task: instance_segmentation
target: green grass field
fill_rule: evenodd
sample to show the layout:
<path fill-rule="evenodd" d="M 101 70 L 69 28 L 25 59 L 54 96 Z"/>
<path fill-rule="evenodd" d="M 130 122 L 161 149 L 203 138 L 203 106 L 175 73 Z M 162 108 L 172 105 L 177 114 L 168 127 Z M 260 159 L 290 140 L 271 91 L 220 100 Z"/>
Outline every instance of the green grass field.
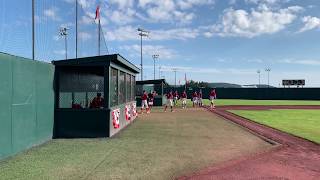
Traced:
<path fill-rule="evenodd" d="M 259 111 L 237 110 L 230 111 L 241 116 L 252 120 L 257 122 L 289 133 L 315 142 L 320 143 L 320 110 L 277 110 Z"/>
<path fill-rule="evenodd" d="M 289 100 L 246 100 L 228 99 L 218 99 L 214 102 L 217 106 L 230 105 L 320 105 L 320 101 L 307 101 Z M 206 105 L 210 105 L 210 101 L 208 99 L 204 99 L 203 102 Z M 187 103 L 190 108 L 192 106 L 192 102 L 189 99 Z M 181 101 L 179 101 L 179 106 L 181 103 Z"/>
<path fill-rule="evenodd" d="M 108 139 L 87 139 L 53 140 L 39 147 L 37 147 L 6 160 L 0 163 L 0 179 L 30 179 L 34 180 L 51 179 L 56 180 L 65 179 L 72 180 L 87 179 L 91 180 L 104 179 L 172 179 L 175 177 L 191 173 L 208 166 L 228 160 L 272 148 L 271 145 L 243 129 L 208 112 L 203 109 L 199 109 L 178 110 L 173 113 L 164 113 L 158 109 L 150 114 L 140 115 L 136 122 L 134 123 L 115 137 Z"/>

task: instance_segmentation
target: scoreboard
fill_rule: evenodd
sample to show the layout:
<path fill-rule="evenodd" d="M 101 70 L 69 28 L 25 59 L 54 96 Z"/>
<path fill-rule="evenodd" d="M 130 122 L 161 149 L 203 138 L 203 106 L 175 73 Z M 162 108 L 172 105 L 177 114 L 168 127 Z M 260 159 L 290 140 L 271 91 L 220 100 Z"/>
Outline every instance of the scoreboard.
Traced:
<path fill-rule="evenodd" d="M 301 80 L 283 80 L 282 83 L 283 86 L 305 86 L 305 80 L 299 79 Z"/>

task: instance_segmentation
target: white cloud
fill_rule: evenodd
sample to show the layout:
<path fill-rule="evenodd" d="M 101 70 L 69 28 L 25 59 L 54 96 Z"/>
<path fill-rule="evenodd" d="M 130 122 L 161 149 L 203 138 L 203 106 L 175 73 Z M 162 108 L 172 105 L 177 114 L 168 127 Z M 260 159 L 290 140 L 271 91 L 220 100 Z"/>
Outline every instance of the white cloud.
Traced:
<path fill-rule="evenodd" d="M 114 4 L 117 5 L 119 9 L 123 9 L 123 10 L 128 8 L 132 8 L 134 4 L 134 0 L 110 0 L 108 1 L 110 4 Z"/>
<path fill-rule="evenodd" d="M 308 16 L 306 16 L 302 18 L 302 22 L 304 23 L 304 27 L 302 27 L 299 31 L 299 32 L 303 32 L 317 28 L 320 28 L 320 18 Z"/>
<path fill-rule="evenodd" d="M 145 39 L 148 40 L 156 40 L 160 41 L 161 40 L 182 40 L 193 39 L 199 36 L 200 34 L 199 30 L 198 29 L 184 28 L 177 28 L 175 29 L 171 29 L 163 30 L 165 29 L 155 30 L 151 30 L 151 32 L 148 37 L 151 39 Z M 130 26 L 123 26 L 118 28 L 111 31 L 107 31 L 106 34 L 106 39 L 113 41 L 120 41 L 135 40 L 139 40 L 138 31 L 137 33 L 137 28 Z"/>
<path fill-rule="evenodd" d="M 190 9 L 195 6 L 212 5 L 210 6 L 214 5 L 215 1 L 213 0 L 180 0 L 178 1 L 177 2 L 178 6 L 182 9 Z"/>
<path fill-rule="evenodd" d="M 44 16 L 51 19 L 52 20 L 56 21 L 60 21 L 61 19 L 57 14 L 58 8 L 54 7 L 50 7 L 52 8 L 45 9 L 43 12 Z"/>
<path fill-rule="evenodd" d="M 289 0 L 246 0 L 244 1 L 248 3 L 263 4 L 272 4 L 285 3 L 291 1 Z"/>
<path fill-rule="evenodd" d="M 285 60 L 280 60 L 279 63 L 293 64 L 306 65 L 315 66 L 316 64 L 316 66 L 320 65 L 320 60 L 307 59 L 297 60 L 287 59 L 283 59 Z"/>
<path fill-rule="evenodd" d="M 80 40 L 86 41 L 92 38 L 92 35 L 86 32 L 79 32 L 78 36 Z"/>
<path fill-rule="evenodd" d="M 94 24 L 94 18 L 91 17 L 87 15 L 83 15 L 80 19 L 79 23 L 83 25 L 89 25 Z"/>
<path fill-rule="evenodd" d="M 161 45 L 144 45 L 143 48 L 143 54 L 148 56 L 150 57 L 155 54 L 159 54 L 160 55 L 159 59 L 171 59 L 177 56 L 177 53 L 173 50 Z M 140 45 L 136 44 L 132 45 L 125 45 L 120 47 L 120 49 L 125 50 L 130 54 L 134 56 L 135 57 L 140 57 L 140 53 L 141 49 L 140 50 Z"/>
<path fill-rule="evenodd" d="M 297 17 L 297 15 L 303 8 L 299 6 L 293 6 L 286 8 L 277 10 L 273 10 L 265 6 L 261 6 L 257 9 L 253 9 L 249 12 L 241 9 L 237 10 L 230 8 L 224 11 L 224 13 L 221 19 L 221 22 L 211 27 L 211 33 L 215 33 L 223 37 L 227 36 L 236 37 L 234 36 L 243 37 L 247 37 L 252 38 L 264 34 L 272 34 L 280 31 L 286 28 L 286 26 L 292 23 Z M 207 36 L 211 36 L 208 33 Z"/>

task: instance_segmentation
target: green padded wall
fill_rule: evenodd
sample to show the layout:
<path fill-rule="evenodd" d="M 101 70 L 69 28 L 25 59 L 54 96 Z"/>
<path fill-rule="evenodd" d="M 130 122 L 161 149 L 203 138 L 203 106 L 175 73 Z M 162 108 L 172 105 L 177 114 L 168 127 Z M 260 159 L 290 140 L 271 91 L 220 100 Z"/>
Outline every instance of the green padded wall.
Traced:
<path fill-rule="evenodd" d="M 0 159 L 1 159 L 19 152 L 31 147 L 42 143 L 52 138 L 54 109 L 54 99 L 53 82 L 54 68 L 51 64 L 40 62 L 0 53 L 0 137 Z"/>

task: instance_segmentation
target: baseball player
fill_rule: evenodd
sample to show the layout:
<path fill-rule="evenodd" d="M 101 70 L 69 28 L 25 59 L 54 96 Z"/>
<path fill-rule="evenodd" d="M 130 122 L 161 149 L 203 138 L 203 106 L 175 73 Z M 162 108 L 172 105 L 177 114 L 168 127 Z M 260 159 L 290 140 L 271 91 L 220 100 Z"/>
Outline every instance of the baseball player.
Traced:
<path fill-rule="evenodd" d="M 173 97 L 173 93 L 171 90 L 170 92 L 166 94 L 167 100 L 164 111 L 166 112 L 168 106 L 172 107 L 171 108 L 171 112 L 175 112 L 173 110 L 173 104 L 174 106 L 173 102 L 174 96 Z"/>
<path fill-rule="evenodd" d="M 187 105 L 187 95 L 186 91 L 182 91 L 184 92 L 181 94 L 182 105 L 183 109 L 185 109 Z"/>
<path fill-rule="evenodd" d="M 202 107 L 202 91 L 200 90 L 198 94 L 198 103 L 199 107 Z"/>
<path fill-rule="evenodd" d="M 193 107 L 195 107 L 197 105 L 198 101 L 198 95 L 196 91 L 195 91 L 192 96 L 193 100 L 192 98 L 193 103 Z"/>
<path fill-rule="evenodd" d="M 151 111 L 154 104 L 154 99 L 156 95 L 157 95 L 155 91 L 151 92 L 148 94 L 148 99 L 149 111 Z"/>
<path fill-rule="evenodd" d="M 174 97 L 174 106 L 177 106 L 177 104 L 179 97 L 178 91 L 175 91 L 173 95 Z"/>
<path fill-rule="evenodd" d="M 148 99 L 148 95 L 147 95 L 146 91 L 143 91 L 143 93 L 141 97 L 141 114 L 143 114 L 143 109 L 145 108 L 146 109 L 146 113 L 150 113 L 147 100 Z"/>
<path fill-rule="evenodd" d="M 209 96 L 210 98 L 211 105 L 210 106 L 211 109 L 214 109 L 215 107 L 214 101 L 217 97 L 217 95 L 215 89 L 212 89 Z"/>

